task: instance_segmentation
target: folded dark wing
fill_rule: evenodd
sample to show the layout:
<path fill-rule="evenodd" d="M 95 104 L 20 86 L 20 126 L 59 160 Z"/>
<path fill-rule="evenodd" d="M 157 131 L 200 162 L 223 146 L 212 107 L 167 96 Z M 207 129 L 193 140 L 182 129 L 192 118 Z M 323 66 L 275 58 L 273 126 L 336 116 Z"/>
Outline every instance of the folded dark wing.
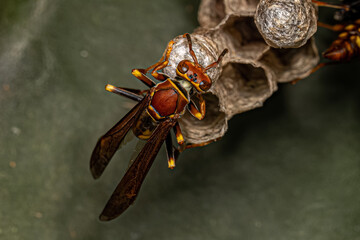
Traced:
<path fill-rule="evenodd" d="M 99 139 L 93 151 L 90 162 L 90 169 L 92 174 L 95 179 L 100 177 L 106 167 L 115 153 L 128 132 L 135 123 L 138 117 L 144 110 L 147 106 L 149 101 L 149 95 L 147 95 L 134 107 L 113 127 L 104 135 Z"/>
<path fill-rule="evenodd" d="M 139 154 L 122 179 L 113 193 L 100 216 L 100 220 L 107 221 L 115 218 L 123 212 L 133 203 L 136 198 L 141 187 L 141 185 L 153 162 L 162 144 L 163 143 L 172 127 L 175 125 L 176 121 L 171 119 L 169 119 L 160 123 L 151 136 L 144 147 Z"/>

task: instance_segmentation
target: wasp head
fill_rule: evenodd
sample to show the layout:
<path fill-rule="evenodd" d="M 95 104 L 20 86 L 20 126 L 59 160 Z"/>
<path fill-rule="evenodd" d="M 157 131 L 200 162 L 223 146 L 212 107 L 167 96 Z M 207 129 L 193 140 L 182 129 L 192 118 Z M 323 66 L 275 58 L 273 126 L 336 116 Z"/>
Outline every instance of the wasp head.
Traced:
<path fill-rule="evenodd" d="M 178 76 L 190 82 L 197 91 L 201 93 L 207 91 L 211 88 L 212 82 L 209 76 L 205 73 L 204 68 L 202 68 L 199 64 L 198 67 L 195 63 L 188 60 L 182 60 L 178 65 L 176 71 Z"/>
<path fill-rule="evenodd" d="M 176 68 L 176 72 L 178 76 L 190 82 L 195 89 L 199 92 L 202 93 L 207 91 L 211 88 L 212 84 L 212 80 L 210 78 L 206 73 L 206 71 L 217 66 L 228 51 L 225 48 L 216 61 L 204 68 L 199 64 L 196 56 L 192 48 L 192 43 L 191 39 L 190 34 L 187 33 L 183 35 L 186 37 L 188 41 L 190 55 L 192 56 L 193 61 L 188 60 L 184 60 L 180 61 Z"/>

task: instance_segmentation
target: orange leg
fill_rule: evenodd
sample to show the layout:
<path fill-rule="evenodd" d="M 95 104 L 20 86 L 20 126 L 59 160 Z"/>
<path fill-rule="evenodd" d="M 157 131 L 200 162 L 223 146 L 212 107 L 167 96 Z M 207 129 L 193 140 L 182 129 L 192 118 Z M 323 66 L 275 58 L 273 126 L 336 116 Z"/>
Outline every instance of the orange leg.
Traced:
<path fill-rule="evenodd" d="M 342 31 L 345 27 L 346 26 L 341 24 L 331 25 L 325 23 L 319 22 L 316 24 L 320 27 L 321 27 L 334 31 Z"/>
<path fill-rule="evenodd" d="M 181 131 L 179 123 L 176 123 L 175 128 L 174 126 L 174 130 L 176 137 L 177 142 L 179 145 L 183 145 L 185 143 L 183 135 Z"/>
<path fill-rule="evenodd" d="M 168 65 L 170 54 L 173 48 L 172 48 L 174 43 L 175 43 L 174 41 L 170 41 L 163 55 L 159 61 L 146 69 L 143 71 L 146 73 L 152 69 L 151 74 L 154 78 L 160 81 L 163 81 L 167 79 L 168 78 L 167 76 L 163 74 L 158 72 L 160 70 L 164 68 Z"/>
<path fill-rule="evenodd" d="M 133 75 L 140 80 L 146 85 L 150 88 L 154 87 L 156 84 L 155 82 L 150 79 L 150 78 L 146 76 L 146 71 L 145 71 L 142 69 L 133 69 L 132 72 Z"/>
<path fill-rule="evenodd" d="M 187 149 L 197 147 L 205 146 L 213 142 L 217 141 L 221 139 L 221 137 L 211 140 L 202 143 L 196 144 L 187 144 L 185 143 L 183 135 L 182 135 L 180 127 L 178 123 L 177 123 L 174 128 L 174 129 L 176 136 L 177 141 L 179 145 L 179 147 L 178 148 L 174 148 L 174 155 L 175 161 L 177 161 L 180 154 L 182 152 Z"/>
<path fill-rule="evenodd" d="M 325 66 L 330 65 L 341 63 L 342 62 L 336 62 L 335 61 L 331 62 L 321 63 L 319 64 L 309 71 L 307 75 L 308 75 L 308 76 L 312 74 L 321 68 Z M 292 81 L 291 80 L 291 84 L 296 84 L 299 80 L 300 82 L 301 78 L 298 78 L 296 79 Z"/>
<path fill-rule="evenodd" d="M 332 8 L 339 9 L 343 9 L 347 11 L 349 11 L 349 6 L 345 5 L 336 5 L 330 4 L 323 2 L 315 0 L 312 0 L 313 3 L 319 6 Z"/>
<path fill-rule="evenodd" d="M 105 88 L 108 91 L 119 95 L 124 96 L 133 100 L 137 101 L 141 101 L 143 98 L 143 94 L 148 92 L 148 90 L 140 90 L 127 88 L 123 88 L 112 86 L 114 85 L 107 84 Z"/>
<path fill-rule="evenodd" d="M 193 100 L 189 103 L 188 108 L 189 112 L 196 118 L 199 120 L 201 120 L 205 117 L 206 107 L 206 103 L 201 94 L 197 94 L 196 97 L 199 99 L 200 111 L 197 107 Z"/>
<path fill-rule="evenodd" d="M 175 168 L 175 159 L 174 152 L 175 150 L 173 146 L 172 141 L 171 134 L 169 133 L 166 138 L 165 143 L 166 143 L 166 147 L 168 163 L 168 168 L 172 169 Z"/>
<path fill-rule="evenodd" d="M 126 91 L 131 92 L 135 94 L 140 95 L 140 96 L 145 94 L 150 90 L 141 90 L 129 88 L 120 88 L 118 89 L 122 89 Z"/>
<path fill-rule="evenodd" d="M 173 151 L 175 151 L 174 154 L 175 160 L 177 161 L 180 154 L 182 152 L 187 149 L 198 147 L 200 147 L 205 146 L 209 144 L 217 141 L 221 139 L 221 137 L 218 138 L 201 143 L 197 144 L 187 144 L 179 145 L 181 146 Z"/>
<path fill-rule="evenodd" d="M 197 144 L 187 144 L 185 148 L 186 149 L 188 149 L 196 147 L 200 147 L 205 146 L 209 144 L 217 141 L 221 139 L 221 137 L 211 140 L 201 143 Z"/>
<path fill-rule="evenodd" d="M 186 147 L 186 143 L 185 143 L 183 135 L 181 131 L 181 129 L 179 123 L 176 123 L 175 127 L 173 129 L 175 133 L 177 142 L 179 145 L 179 147 L 178 148 L 174 148 L 174 153 L 175 161 L 177 161 L 178 157 L 180 153 L 180 152 L 184 151 Z"/>
<path fill-rule="evenodd" d="M 168 156 L 168 167 L 172 170 L 175 166 L 176 161 L 179 155 L 179 152 L 184 150 L 186 147 L 186 145 L 184 139 L 179 123 L 176 123 L 176 124 L 173 129 L 175 133 L 176 137 L 176 140 L 179 145 L 179 148 L 175 148 L 172 143 L 171 136 L 169 133 L 168 138 L 170 138 L 166 140 L 166 145 Z"/>

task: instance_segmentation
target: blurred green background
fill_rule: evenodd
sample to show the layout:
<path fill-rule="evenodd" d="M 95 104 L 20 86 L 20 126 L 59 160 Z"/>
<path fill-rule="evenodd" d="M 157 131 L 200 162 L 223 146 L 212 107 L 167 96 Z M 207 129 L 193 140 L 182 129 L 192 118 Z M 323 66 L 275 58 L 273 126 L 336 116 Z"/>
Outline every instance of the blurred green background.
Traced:
<path fill-rule="evenodd" d="M 192 31 L 198 24 L 196 18 L 199 0 L 140 0 L 128 1 L 104 0 L 1 0 L 0 5 L 0 239 L 12 240 L 23 239 L 244 239 L 327 239 L 360 239 L 360 125 L 359 62 L 327 67 L 295 85 L 285 84 L 260 108 L 234 117 L 229 123 L 229 131 L 222 140 L 206 147 L 194 149 L 185 152 L 175 170 L 168 170 L 164 149 L 159 154 L 144 184 L 136 203 L 117 219 L 106 223 L 98 221 L 98 216 L 125 171 L 132 152 L 132 145 L 127 145 L 115 157 L 101 179 L 93 181 L 88 166 L 91 153 L 97 139 L 124 115 L 134 103 L 104 91 L 105 83 L 135 88 L 145 87 L 131 75 L 131 68 L 149 66 L 159 59 L 168 41 L 177 35 Z M 316 36 L 321 52 L 337 35 L 321 28 Z M 320 16 L 322 20 L 331 22 L 331 10 L 323 10 Z"/>

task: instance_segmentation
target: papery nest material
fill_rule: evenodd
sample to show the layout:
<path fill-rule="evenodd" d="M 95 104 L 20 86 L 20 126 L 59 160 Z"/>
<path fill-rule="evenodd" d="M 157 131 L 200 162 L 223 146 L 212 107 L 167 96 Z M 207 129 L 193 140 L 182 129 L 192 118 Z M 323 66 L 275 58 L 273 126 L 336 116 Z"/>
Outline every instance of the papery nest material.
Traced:
<path fill-rule="evenodd" d="M 318 51 L 312 39 L 299 48 L 280 49 L 271 47 L 266 41 L 255 25 L 254 18 L 258 1 L 246 0 L 203 0 L 200 6 L 198 18 L 201 26 L 192 33 L 193 49 L 201 65 L 206 66 L 215 61 L 223 49 L 228 48 L 229 52 L 218 67 L 207 71 L 214 84 L 209 92 L 204 95 L 207 105 L 206 117 L 202 120 L 198 120 L 189 114 L 185 114 L 179 121 L 185 138 L 189 143 L 201 143 L 222 137 L 227 130 L 227 122 L 234 115 L 262 106 L 265 100 L 270 97 L 277 88 L 277 82 L 290 82 L 296 79 L 306 77 L 309 72 L 319 61 Z M 163 71 L 171 77 L 175 77 L 175 70 L 178 62 L 184 59 L 192 59 L 189 53 L 186 38 L 179 36 L 174 39 L 175 43 L 171 52 L 168 66 Z"/>
<path fill-rule="evenodd" d="M 314 4 L 309 0 L 261 0 L 257 8 L 254 18 L 257 26 L 261 34 L 269 45 L 276 48 L 297 48 L 303 46 L 312 36 L 317 31 L 317 12 Z"/>

